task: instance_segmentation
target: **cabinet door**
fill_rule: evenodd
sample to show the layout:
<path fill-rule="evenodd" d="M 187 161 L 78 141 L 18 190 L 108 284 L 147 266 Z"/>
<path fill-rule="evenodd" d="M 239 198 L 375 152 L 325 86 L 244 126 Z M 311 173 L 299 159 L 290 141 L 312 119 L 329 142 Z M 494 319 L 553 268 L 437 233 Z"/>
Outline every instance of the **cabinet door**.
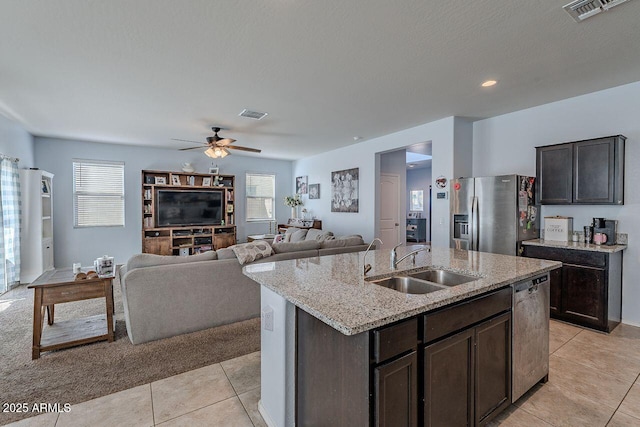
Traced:
<path fill-rule="evenodd" d="M 446 426 L 469 426 L 474 424 L 473 405 L 474 377 L 474 329 L 469 329 L 448 338 L 425 347 L 424 358 L 424 423 L 425 427 Z"/>
<path fill-rule="evenodd" d="M 606 327 L 605 310 L 606 293 L 605 292 L 605 270 L 601 268 L 590 267 L 568 264 L 564 264 L 562 268 L 563 276 L 562 303 L 561 301 L 563 317 L 567 317 L 575 320 L 581 324 L 594 326 L 600 328 Z"/>
<path fill-rule="evenodd" d="M 234 245 L 235 243 L 235 234 L 231 233 L 221 233 L 214 236 L 214 249 L 216 250 Z"/>
<path fill-rule="evenodd" d="M 511 404 L 511 313 L 506 313 L 481 324 L 475 328 L 475 340 L 476 344 L 475 353 L 475 411 L 476 425 L 482 425 L 491 419 L 493 414 L 496 414 Z"/>
<path fill-rule="evenodd" d="M 162 255 L 172 255 L 172 242 L 170 237 L 166 236 L 167 237 L 147 237 L 143 239 L 144 245 L 143 252 L 148 253 Z"/>
<path fill-rule="evenodd" d="M 537 148 L 537 184 L 538 202 L 541 204 L 571 204 L 573 199 L 572 194 L 573 167 L 572 163 L 573 157 L 573 143 L 562 144 Z"/>
<path fill-rule="evenodd" d="M 381 427 L 417 426 L 418 410 L 417 373 L 418 369 L 417 352 L 414 351 L 392 362 L 374 368 L 375 392 L 376 396 L 375 403 L 375 425 Z"/>
<path fill-rule="evenodd" d="M 558 268 L 550 271 L 550 314 L 553 316 L 558 314 L 562 309 L 561 303 L 562 289 L 562 268 Z"/>
<path fill-rule="evenodd" d="M 614 203 L 615 138 L 605 138 L 574 143 L 574 165 L 573 169 L 574 173 L 573 183 L 574 189 L 574 203 L 595 204 L 603 203 L 610 204 Z"/>

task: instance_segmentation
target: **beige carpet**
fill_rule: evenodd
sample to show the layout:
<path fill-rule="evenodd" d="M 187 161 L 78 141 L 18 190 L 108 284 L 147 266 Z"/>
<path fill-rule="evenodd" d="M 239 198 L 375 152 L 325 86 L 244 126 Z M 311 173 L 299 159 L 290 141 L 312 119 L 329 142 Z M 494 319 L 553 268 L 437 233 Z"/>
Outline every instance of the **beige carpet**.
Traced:
<path fill-rule="evenodd" d="M 259 318 L 143 344 L 133 346 L 127 337 L 119 284 L 114 283 L 114 297 L 116 306 L 116 339 L 114 343 L 102 342 L 56 351 L 43 353 L 39 360 L 31 360 L 33 302 L 33 291 L 20 286 L 0 297 L 0 403 L 77 403 L 81 402 L 253 352 L 260 349 L 260 323 Z M 56 305 L 56 322 L 71 318 L 104 313 L 104 298 Z M 5 413 L 0 407 L 0 426 L 35 414 Z"/>

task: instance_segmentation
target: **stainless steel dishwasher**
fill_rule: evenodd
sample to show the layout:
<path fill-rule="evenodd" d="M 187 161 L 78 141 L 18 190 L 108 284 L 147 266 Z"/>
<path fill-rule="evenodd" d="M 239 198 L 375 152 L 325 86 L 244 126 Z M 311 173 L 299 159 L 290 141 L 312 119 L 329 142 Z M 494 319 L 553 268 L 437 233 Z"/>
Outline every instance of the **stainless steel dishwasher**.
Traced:
<path fill-rule="evenodd" d="M 514 284 L 513 296 L 512 355 L 512 402 L 514 402 L 541 380 L 545 382 L 548 378 L 549 366 L 549 326 L 550 304 L 550 286 L 549 273 Z"/>

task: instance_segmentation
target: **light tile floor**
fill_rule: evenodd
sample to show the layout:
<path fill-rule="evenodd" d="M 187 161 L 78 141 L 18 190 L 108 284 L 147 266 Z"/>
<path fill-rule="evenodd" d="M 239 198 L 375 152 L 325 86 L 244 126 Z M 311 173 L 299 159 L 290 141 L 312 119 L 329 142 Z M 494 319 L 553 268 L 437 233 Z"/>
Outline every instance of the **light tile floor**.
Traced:
<path fill-rule="evenodd" d="M 549 383 L 535 387 L 489 425 L 493 426 L 520 427 L 606 426 L 611 427 L 640 426 L 640 328 L 620 324 L 609 336 L 556 321 L 551 321 Z M 11 426 L 61 427 L 66 426 L 188 426 L 261 427 L 266 426 L 257 409 L 260 392 L 260 351 L 251 354 L 72 406 L 71 413 L 46 414 L 20 421 Z"/>

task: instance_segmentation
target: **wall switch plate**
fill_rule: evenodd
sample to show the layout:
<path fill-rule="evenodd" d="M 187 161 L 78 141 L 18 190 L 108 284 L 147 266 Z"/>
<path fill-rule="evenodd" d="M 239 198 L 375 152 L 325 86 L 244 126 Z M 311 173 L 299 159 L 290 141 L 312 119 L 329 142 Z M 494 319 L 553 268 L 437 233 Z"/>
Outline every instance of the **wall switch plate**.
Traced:
<path fill-rule="evenodd" d="M 261 313 L 262 328 L 269 331 L 273 331 L 274 327 L 274 313 L 273 308 L 267 305 L 268 306 L 265 306 Z"/>

